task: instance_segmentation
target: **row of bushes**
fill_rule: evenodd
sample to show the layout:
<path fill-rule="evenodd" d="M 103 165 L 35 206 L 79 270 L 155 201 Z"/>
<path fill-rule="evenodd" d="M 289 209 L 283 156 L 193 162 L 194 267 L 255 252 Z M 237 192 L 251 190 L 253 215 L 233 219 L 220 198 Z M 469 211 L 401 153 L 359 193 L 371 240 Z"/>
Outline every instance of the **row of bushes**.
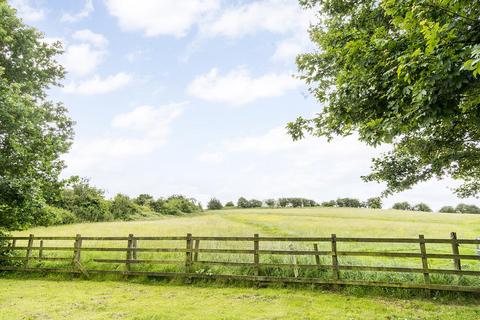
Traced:
<path fill-rule="evenodd" d="M 445 206 L 440 209 L 439 212 L 446 213 L 453 213 L 474 214 L 480 214 L 480 209 L 478 206 L 474 205 L 470 205 L 461 203 L 462 204 L 458 204 L 456 207 L 450 206 Z"/>
<path fill-rule="evenodd" d="M 415 211 L 432 212 L 432 210 L 428 205 L 424 203 L 420 203 L 415 205 L 410 205 L 408 202 L 404 201 L 406 202 L 401 202 L 395 203 L 392 207 L 392 209 L 401 210 L 411 211 Z"/>
<path fill-rule="evenodd" d="M 46 226 L 60 224 L 66 224 L 78 222 L 93 222 L 117 220 L 131 220 L 141 216 L 145 216 L 150 214 L 173 215 L 187 214 L 202 211 L 202 207 L 195 199 L 187 198 L 181 195 L 174 195 L 167 198 L 162 198 L 154 199 L 151 195 L 143 194 L 133 199 L 124 194 L 118 194 L 112 199 L 106 199 L 102 190 L 89 185 L 88 180 L 75 177 L 70 179 L 65 188 L 60 192 L 60 198 L 38 211 L 38 216 L 35 220 L 37 225 Z"/>
<path fill-rule="evenodd" d="M 278 208 L 293 207 L 314 207 L 318 206 L 329 207 L 342 207 L 363 208 L 361 207 L 376 209 L 382 209 L 382 203 L 380 197 L 369 198 L 367 201 L 363 202 L 357 199 L 351 198 L 340 198 L 336 200 L 333 200 L 319 204 L 313 200 L 295 197 L 289 198 L 269 199 L 262 201 L 254 199 L 248 200 L 244 197 L 240 197 L 237 202 L 237 208 L 253 208 L 265 206 L 271 208 L 280 207 Z M 207 208 L 210 210 L 216 210 L 221 209 L 224 207 L 220 200 L 213 198 L 207 203 Z M 234 203 L 230 201 L 225 204 L 225 207 L 234 207 Z"/>

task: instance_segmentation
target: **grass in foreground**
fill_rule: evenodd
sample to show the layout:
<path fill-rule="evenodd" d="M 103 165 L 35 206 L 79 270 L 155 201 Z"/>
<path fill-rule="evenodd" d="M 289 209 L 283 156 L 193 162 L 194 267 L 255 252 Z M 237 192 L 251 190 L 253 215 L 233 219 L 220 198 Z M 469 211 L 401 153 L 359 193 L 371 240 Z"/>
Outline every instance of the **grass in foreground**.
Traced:
<path fill-rule="evenodd" d="M 131 233 L 139 236 L 184 235 L 189 232 L 195 235 L 240 236 L 251 236 L 255 233 L 265 236 L 328 236 L 332 233 L 336 233 L 338 237 L 347 236 L 372 237 L 417 237 L 420 233 L 427 237 L 448 238 L 451 231 L 456 231 L 459 238 L 473 238 L 480 234 L 480 215 L 468 215 L 410 212 L 390 210 L 378 210 L 343 208 L 289 208 L 287 209 L 241 209 L 212 211 L 199 215 L 180 217 L 170 217 L 157 220 L 121 222 L 90 223 L 32 229 L 18 234 L 69 236 L 79 233 L 85 236 L 125 236 Z M 416 258 L 348 257 L 340 257 L 340 264 L 421 267 L 421 260 Z M 139 259 L 162 259 L 179 261 L 179 265 L 134 265 L 131 270 L 146 271 L 184 271 L 184 253 L 139 253 Z M 382 251 L 419 252 L 419 244 L 386 244 L 366 243 L 362 244 L 338 243 L 338 250 L 353 251 Z M 386 281 L 420 282 L 424 279 L 419 275 L 377 273 L 368 275 L 354 272 L 342 272 L 343 279 L 350 279 Z M 123 269 L 124 265 L 109 265 L 92 262 L 96 258 L 124 259 L 126 253 L 84 252 L 82 256 L 82 262 L 88 269 Z M 252 255 L 219 254 L 201 253 L 200 260 L 251 262 Z M 468 277 L 442 276 L 432 275 L 432 281 L 436 283 L 458 284 L 460 280 L 470 285 L 480 285 L 480 279 Z M 212 266 L 205 267 L 196 266 L 196 272 L 247 274 L 252 271 L 234 267 Z M 299 250 L 312 250 L 312 243 L 273 243 L 261 242 L 261 249 L 289 249 L 290 245 Z M 252 242 L 223 243 L 203 241 L 200 248 L 222 248 L 251 249 Z M 149 247 L 185 247 L 184 241 L 167 241 L 163 242 L 140 242 L 140 246 Z M 451 253 L 451 246 L 447 244 L 439 245 L 427 244 L 428 253 Z M 270 263 L 291 263 L 291 257 L 269 256 L 263 255 L 260 261 Z M 126 242 L 90 241 L 84 242 L 83 246 L 126 246 Z M 452 268 L 452 261 L 447 259 L 429 259 L 430 266 L 436 268 Z M 262 275 L 293 276 L 293 270 L 264 269 Z M 310 270 L 300 270 L 301 276 L 331 277 L 328 272 L 319 272 Z M 479 262 L 473 260 L 462 260 L 464 270 L 479 270 Z M 460 252 L 464 254 L 475 254 L 474 246 L 461 246 Z M 298 257 L 299 263 L 314 264 L 312 256 Z M 45 245 L 73 246 L 73 243 L 46 241 Z M 48 252 L 49 256 L 71 256 L 72 252 Z M 330 250 L 328 242 L 319 243 L 319 250 Z M 43 266 L 58 266 L 58 262 L 42 262 Z M 327 257 L 322 257 L 322 264 L 330 263 Z"/>
<path fill-rule="evenodd" d="M 150 320 L 189 319 L 326 319 L 345 320 L 358 319 L 415 320 L 437 319 L 463 320 L 480 318 L 480 308 L 473 301 L 465 300 L 445 303 L 420 299 L 410 300 L 387 298 L 354 296 L 316 290 L 298 289 L 284 289 L 224 288 L 214 286 L 202 287 L 198 285 L 179 285 L 160 283 L 141 283 L 110 281 L 86 281 L 82 280 L 62 281 L 39 279 L 18 279 L 7 277 L 0 280 L 0 320 L 21 319 L 79 319 L 83 320 L 120 319 Z"/>

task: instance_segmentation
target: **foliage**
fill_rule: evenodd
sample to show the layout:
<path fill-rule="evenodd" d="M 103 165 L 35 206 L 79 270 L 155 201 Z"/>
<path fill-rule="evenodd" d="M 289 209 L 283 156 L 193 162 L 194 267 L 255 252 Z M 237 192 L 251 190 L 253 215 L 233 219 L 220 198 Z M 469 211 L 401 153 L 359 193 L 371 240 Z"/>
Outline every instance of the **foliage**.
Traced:
<path fill-rule="evenodd" d="M 232 201 L 228 201 L 225 205 L 225 207 L 234 207 L 235 206 L 233 202 Z"/>
<path fill-rule="evenodd" d="M 381 209 L 382 207 L 382 202 L 380 197 L 373 197 L 368 199 L 367 199 L 366 203 L 366 207 L 373 209 Z"/>
<path fill-rule="evenodd" d="M 67 110 L 62 104 L 49 101 L 46 94 L 47 89 L 58 84 L 64 75 L 64 70 L 55 60 L 55 56 L 62 52 L 59 42 L 51 45 L 44 42 L 42 33 L 35 29 L 24 25 L 20 19 L 15 16 L 15 11 L 4 1 L 0 1 L 0 144 L 0 228 L 11 230 L 21 229 L 34 224 L 47 203 L 51 203 L 58 196 L 61 185 L 58 178 L 65 163 L 59 157 L 69 149 L 73 135 L 72 122 L 67 115 Z"/>
<path fill-rule="evenodd" d="M 193 213 L 197 212 L 202 211 L 200 204 L 198 204 L 196 200 L 192 198 L 187 198 L 181 195 L 173 195 L 166 199 L 160 198 L 150 203 L 150 207 L 156 212 L 160 214 L 171 215 L 179 215 L 187 213 Z"/>
<path fill-rule="evenodd" d="M 257 208 L 262 207 L 263 203 L 262 201 L 256 199 L 252 199 L 248 201 L 249 208 Z"/>
<path fill-rule="evenodd" d="M 110 203 L 104 199 L 104 192 L 101 190 L 89 185 L 89 180 L 77 177 L 72 177 L 68 183 L 67 187 L 62 191 L 59 206 L 74 213 L 78 220 L 83 221 L 105 221 L 112 220 L 113 217 L 110 211 Z"/>
<path fill-rule="evenodd" d="M 480 214 L 480 208 L 475 205 L 459 204 L 456 208 L 456 212 L 461 213 L 467 213 L 476 214 Z"/>
<path fill-rule="evenodd" d="M 152 196 L 148 194 L 140 194 L 133 200 L 137 205 L 144 206 L 149 206 L 151 202 L 155 201 L 154 200 L 153 196 Z"/>
<path fill-rule="evenodd" d="M 406 201 L 404 202 L 399 202 L 395 203 L 392 207 L 392 209 L 401 210 L 413 210 L 412 206 L 407 202 Z"/>
<path fill-rule="evenodd" d="M 326 201 L 321 203 L 321 206 L 324 207 L 335 207 L 336 205 L 336 201 L 334 200 L 329 200 L 331 201 Z"/>
<path fill-rule="evenodd" d="M 276 203 L 275 199 L 267 199 L 264 201 L 266 205 L 270 208 L 274 208 Z"/>
<path fill-rule="evenodd" d="M 35 226 L 45 226 L 58 225 L 69 224 L 77 222 L 78 220 L 74 213 L 68 210 L 47 205 L 41 209 L 41 213 L 35 221 Z"/>
<path fill-rule="evenodd" d="M 454 207 L 450 206 L 444 206 L 438 211 L 441 213 L 456 213 L 456 209 Z"/>
<path fill-rule="evenodd" d="M 237 207 L 242 208 L 249 208 L 250 203 L 249 202 L 246 198 L 242 197 L 240 197 L 237 202 Z"/>
<path fill-rule="evenodd" d="M 140 213 L 141 211 L 138 205 L 127 196 L 122 194 L 117 194 L 114 198 L 112 202 L 110 207 L 110 211 L 114 219 L 126 220 L 130 220 L 134 216 Z"/>
<path fill-rule="evenodd" d="M 289 204 L 289 200 L 286 198 L 280 198 L 279 197 L 278 202 L 279 207 L 285 207 Z"/>
<path fill-rule="evenodd" d="M 208 202 L 207 206 L 207 209 L 212 210 L 219 210 L 223 208 L 223 206 L 220 200 L 216 199 L 217 198 L 213 198 Z"/>
<path fill-rule="evenodd" d="M 435 177 L 451 177 L 464 183 L 455 190 L 460 197 L 480 194 L 480 87 L 480 21 L 480 1 L 451 0 L 360 0 L 356 1 L 336 0 L 300 0 L 303 5 L 316 8 L 321 13 L 318 23 L 313 25 L 310 30 L 311 39 L 318 47 L 317 51 L 297 56 L 297 63 L 301 78 L 310 86 L 311 91 L 324 106 L 314 119 L 299 118 L 294 122 L 288 124 L 288 130 L 294 139 L 301 139 L 306 133 L 329 138 L 356 134 L 361 141 L 373 146 L 385 143 L 393 144 L 393 150 L 373 160 L 372 172 L 363 178 L 367 181 L 387 182 L 384 196 L 408 189 L 417 183 Z"/>
<path fill-rule="evenodd" d="M 432 212 L 432 210 L 427 204 L 423 203 L 420 203 L 413 206 L 412 210 L 417 211 L 428 212 Z"/>
<path fill-rule="evenodd" d="M 363 203 L 359 200 L 354 198 L 340 198 L 336 200 L 336 206 L 338 207 L 342 207 L 359 208 L 363 207 Z"/>

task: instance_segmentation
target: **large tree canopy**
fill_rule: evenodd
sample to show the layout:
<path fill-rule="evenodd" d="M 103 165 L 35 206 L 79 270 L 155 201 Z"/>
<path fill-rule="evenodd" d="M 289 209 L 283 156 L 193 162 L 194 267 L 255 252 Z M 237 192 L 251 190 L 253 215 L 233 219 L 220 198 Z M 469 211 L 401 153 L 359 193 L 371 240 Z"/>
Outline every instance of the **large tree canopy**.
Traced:
<path fill-rule="evenodd" d="M 374 146 L 384 143 L 393 143 L 393 150 L 373 160 L 372 172 L 363 179 L 367 181 L 387 182 L 386 195 L 407 189 L 419 182 L 434 178 L 450 177 L 462 181 L 462 185 L 455 190 L 459 196 L 479 195 L 480 189 L 480 0 L 300 0 L 304 6 L 319 8 L 319 22 L 310 28 L 311 39 L 318 47 L 317 52 L 298 55 L 297 62 L 301 78 L 306 81 L 314 95 L 323 105 L 323 109 L 312 119 L 299 118 L 288 125 L 289 133 L 296 139 L 302 138 L 306 132 L 331 139 L 336 135 L 344 136 L 357 132 L 360 140 Z"/>
<path fill-rule="evenodd" d="M 68 150 L 73 135 L 72 122 L 67 115 L 66 109 L 60 104 L 47 100 L 46 91 L 51 85 L 57 85 L 64 74 L 63 68 L 53 58 L 61 52 L 60 43 L 49 45 L 43 41 L 43 35 L 38 31 L 23 24 L 21 20 L 15 16 L 15 11 L 7 5 L 5 1 L 0 0 L 0 229 L 14 230 L 22 228 L 33 223 L 42 212 L 45 203 L 52 201 L 59 188 L 58 176 L 64 166 L 59 157 Z"/>

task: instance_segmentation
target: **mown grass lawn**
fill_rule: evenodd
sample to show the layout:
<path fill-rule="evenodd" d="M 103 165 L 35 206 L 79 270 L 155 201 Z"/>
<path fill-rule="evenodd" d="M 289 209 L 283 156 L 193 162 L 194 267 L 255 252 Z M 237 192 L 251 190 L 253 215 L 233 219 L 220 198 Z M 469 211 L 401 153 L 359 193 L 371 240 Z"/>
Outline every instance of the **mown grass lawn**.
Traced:
<path fill-rule="evenodd" d="M 461 319 L 469 320 L 480 319 L 480 308 L 474 301 L 464 302 L 439 302 L 422 299 L 405 300 L 374 296 L 364 297 L 325 291 L 302 289 L 280 289 L 229 288 L 213 286 L 203 287 L 199 286 L 158 283 L 140 283 L 113 281 L 86 281 L 82 280 L 62 281 L 39 279 L 19 279 L 5 278 L 0 280 L 0 320 L 33 319 L 79 319 L 83 320 L 118 319 L 157 320 L 180 319 L 299 319 L 330 319 L 334 320 L 367 319 L 409 320 L 418 319 Z"/>

